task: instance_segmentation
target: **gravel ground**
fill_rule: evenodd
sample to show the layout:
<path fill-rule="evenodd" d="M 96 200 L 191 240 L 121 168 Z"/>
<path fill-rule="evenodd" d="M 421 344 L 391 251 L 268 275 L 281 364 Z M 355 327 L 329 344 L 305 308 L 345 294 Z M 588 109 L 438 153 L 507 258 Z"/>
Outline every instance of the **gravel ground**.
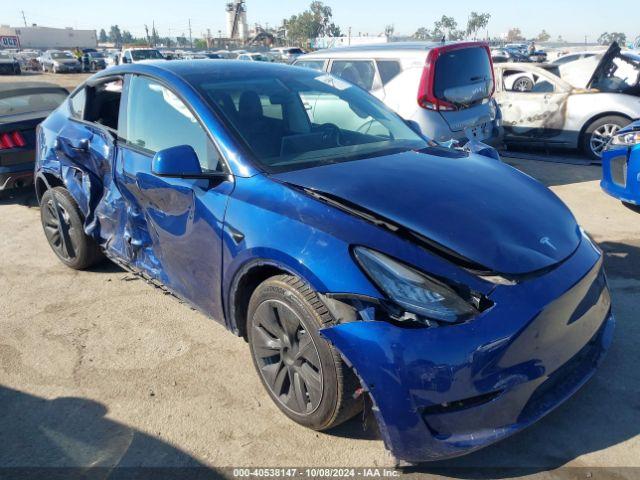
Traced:
<path fill-rule="evenodd" d="M 315 433 L 288 421 L 270 401 L 254 371 L 246 344 L 223 327 L 109 263 L 84 273 L 65 268 L 49 249 L 41 229 L 38 209 L 32 195 L 25 194 L 0 201 L 0 412 L 0 467 L 182 466 L 393 466 L 369 419 L 356 418 L 330 433 Z M 613 346 L 599 372 L 576 396 L 534 426 L 501 443 L 455 461 L 420 467 L 420 471 L 463 477 L 478 477 L 478 468 L 516 468 L 491 476 L 512 476 L 535 473 L 542 477 L 558 467 L 640 467 L 640 371 L 637 367 L 640 334 L 637 311 L 640 294 L 640 216 L 599 191 L 599 167 L 505 159 L 510 163 L 546 184 L 568 204 L 580 222 L 604 248 L 617 323 Z M 53 80 L 70 87 L 85 75 L 25 75 L 19 78 Z M 632 469 L 615 473 L 630 479 L 640 471 Z M 16 80 L 3 76 L 0 81 Z"/>

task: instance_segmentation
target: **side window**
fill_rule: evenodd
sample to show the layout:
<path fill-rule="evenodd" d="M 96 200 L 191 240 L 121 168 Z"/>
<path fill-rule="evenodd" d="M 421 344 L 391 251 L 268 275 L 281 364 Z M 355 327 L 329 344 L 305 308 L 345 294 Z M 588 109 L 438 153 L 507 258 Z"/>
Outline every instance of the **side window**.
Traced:
<path fill-rule="evenodd" d="M 75 93 L 70 99 L 70 108 L 72 116 L 80 119 L 84 119 L 84 115 L 86 103 L 86 90 L 87 89 L 83 88 Z"/>
<path fill-rule="evenodd" d="M 84 119 L 88 121 L 98 123 L 114 130 L 118 130 L 118 123 L 123 80 L 117 79 L 100 84 L 93 87 L 88 87 L 85 89 L 88 98 L 84 115 Z"/>
<path fill-rule="evenodd" d="M 517 93 L 552 93 L 556 90 L 555 85 L 548 80 L 546 78 L 524 70 L 509 69 L 503 71 L 503 87 L 505 91 Z"/>
<path fill-rule="evenodd" d="M 172 91 L 160 84 L 148 78 L 137 76 L 133 76 L 130 83 L 126 111 L 126 121 L 123 136 L 128 143 L 154 153 L 167 148 L 183 145 L 189 145 L 193 147 L 199 159 L 203 171 L 221 171 L 222 164 L 218 155 L 207 134 L 190 110 Z"/>
<path fill-rule="evenodd" d="M 320 71 L 323 71 L 325 61 L 323 60 L 302 60 L 304 61 L 299 61 L 295 63 L 295 66 L 298 67 L 307 68 Z"/>
<path fill-rule="evenodd" d="M 394 78 L 401 73 L 401 67 L 399 61 L 379 60 L 377 62 L 378 69 L 381 79 L 383 85 L 385 85 L 391 81 Z"/>
<path fill-rule="evenodd" d="M 375 69 L 373 61 L 369 61 L 357 60 L 353 61 L 349 60 L 345 61 L 341 60 L 337 60 L 333 62 L 331 69 L 331 73 L 340 77 L 347 81 L 368 91 L 372 90 L 375 77 Z"/>

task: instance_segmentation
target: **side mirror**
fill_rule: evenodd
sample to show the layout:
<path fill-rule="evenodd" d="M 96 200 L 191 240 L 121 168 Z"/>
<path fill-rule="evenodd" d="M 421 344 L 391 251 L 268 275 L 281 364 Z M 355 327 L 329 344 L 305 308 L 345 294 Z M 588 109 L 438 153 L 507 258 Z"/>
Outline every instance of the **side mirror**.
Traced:
<path fill-rule="evenodd" d="M 152 173 L 159 176 L 164 177 L 191 178 L 203 178 L 203 173 L 197 155 L 193 148 L 188 145 L 182 145 L 165 149 L 158 152 L 154 155 L 152 162 Z"/>

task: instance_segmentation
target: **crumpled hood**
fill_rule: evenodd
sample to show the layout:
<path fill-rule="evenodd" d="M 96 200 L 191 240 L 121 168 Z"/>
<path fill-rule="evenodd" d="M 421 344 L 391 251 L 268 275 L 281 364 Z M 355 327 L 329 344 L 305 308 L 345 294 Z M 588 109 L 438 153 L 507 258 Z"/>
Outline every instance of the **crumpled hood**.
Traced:
<path fill-rule="evenodd" d="M 532 178 L 499 161 L 476 155 L 460 158 L 447 158 L 442 156 L 415 152 L 397 154 L 328 165 L 272 175 L 275 179 L 344 200 L 406 228 L 471 261 L 495 272 L 510 275 L 521 275 L 549 267 L 567 258 L 578 246 L 581 237 L 577 223 L 570 211 L 552 192 Z"/>

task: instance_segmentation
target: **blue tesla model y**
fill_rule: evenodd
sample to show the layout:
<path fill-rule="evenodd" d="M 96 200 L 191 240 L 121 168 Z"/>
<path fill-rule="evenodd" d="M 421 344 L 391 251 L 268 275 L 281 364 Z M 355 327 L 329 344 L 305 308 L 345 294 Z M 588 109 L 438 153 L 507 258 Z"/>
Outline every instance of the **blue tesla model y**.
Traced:
<path fill-rule="evenodd" d="M 594 372 L 612 338 L 613 321 L 600 248 L 582 230 L 566 206 L 547 187 L 494 158 L 445 148 L 422 137 L 416 130 L 364 90 L 322 72 L 275 64 L 205 60 L 127 65 L 104 70 L 87 80 L 39 127 L 35 176 L 44 232 L 55 254 L 70 268 L 86 269 L 105 257 L 163 287 L 247 340 L 257 373 L 270 397 L 290 419 L 314 430 L 326 430 L 357 414 L 363 402 L 359 395 L 370 395 L 384 443 L 399 460 L 419 462 L 461 455 L 495 442 L 535 422 L 573 394 Z"/>

